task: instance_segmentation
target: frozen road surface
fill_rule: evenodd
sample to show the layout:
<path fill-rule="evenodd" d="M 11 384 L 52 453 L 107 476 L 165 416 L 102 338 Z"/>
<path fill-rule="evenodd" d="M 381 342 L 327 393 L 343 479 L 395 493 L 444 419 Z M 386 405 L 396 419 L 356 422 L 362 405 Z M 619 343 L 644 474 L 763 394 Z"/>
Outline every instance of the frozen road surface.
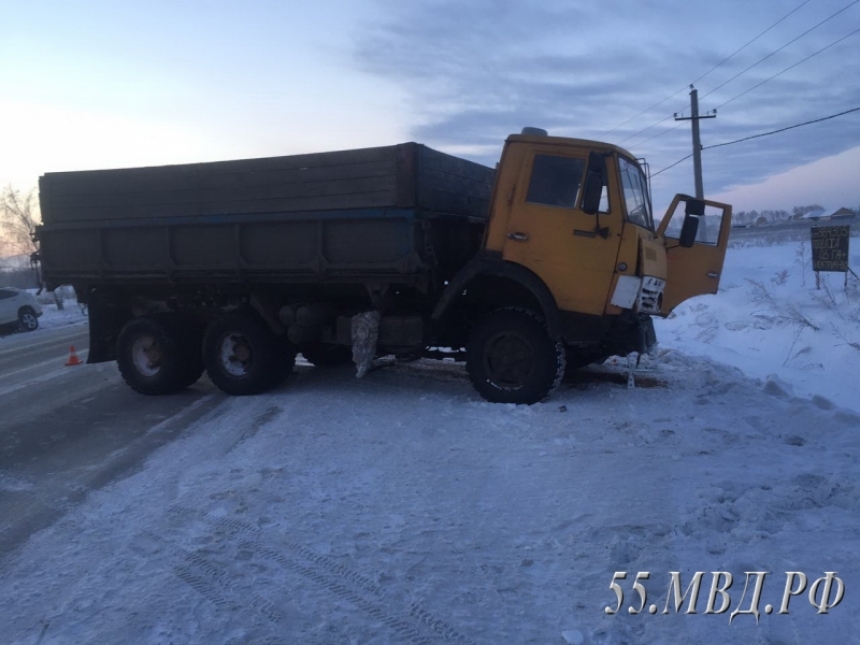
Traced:
<path fill-rule="evenodd" d="M 112 364 L 61 368 L 70 341 L 86 346 L 80 327 L 0 340 L 0 633 L 6 644 L 284 644 L 759 643 L 855 642 L 860 629 L 860 416 L 825 399 L 796 396 L 780 379 L 751 380 L 725 365 L 667 350 L 637 376 L 640 387 L 628 390 L 621 366 L 594 368 L 564 385 L 550 401 L 530 407 L 488 404 L 476 397 L 459 363 L 384 363 L 359 382 L 349 368 L 323 370 L 301 364 L 283 387 L 259 397 L 225 398 L 205 379 L 181 395 L 153 399 L 136 395 L 121 383 Z M 781 606 L 788 571 L 804 572 L 810 583 L 833 571 L 844 584 L 844 599 L 822 614 L 804 592 L 792 597 L 788 614 L 766 613 L 764 605 Z M 680 572 L 682 595 L 698 571 L 704 572 L 695 615 L 686 613 L 690 593 L 677 611 L 670 593 L 670 572 Z M 713 571 L 733 574 L 726 610 L 705 614 Z M 745 572 L 764 572 L 758 619 L 749 612 L 754 576 L 744 598 Z M 621 608 L 610 585 L 616 572 L 626 572 Z M 632 586 L 638 572 L 650 572 L 641 582 L 644 603 Z M 823 605 L 836 601 L 836 583 Z"/>
<path fill-rule="evenodd" d="M 113 364 L 66 366 L 71 345 L 81 360 L 87 360 L 88 330 L 84 324 L 43 328 L 31 333 L 14 333 L 0 337 L 0 563 L 35 532 L 50 525 L 86 498 L 88 491 L 102 486 L 139 466 L 152 451 L 172 438 L 212 400 L 212 387 L 192 390 L 177 396 L 148 400 L 136 395 L 123 384 Z"/>

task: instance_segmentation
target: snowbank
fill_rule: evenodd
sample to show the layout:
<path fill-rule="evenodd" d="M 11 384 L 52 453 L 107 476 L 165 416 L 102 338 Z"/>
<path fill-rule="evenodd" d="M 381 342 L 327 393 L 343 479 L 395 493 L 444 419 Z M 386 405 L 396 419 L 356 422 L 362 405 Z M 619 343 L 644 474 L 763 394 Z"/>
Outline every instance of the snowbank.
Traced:
<path fill-rule="evenodd" d="M 728 249 L 719 295 L 696 298 L 681 305 L 669 320 L 655 321 L 661 345 L 696 355 L 707 356 L 740 368 L 745 374 L 762 379 L 774 374 L 791 385 L 799 395 L 823 397 L 840 406 L 860 411 L 860 399 L 856 377 L 860 369 L 860 283 L 851 275 L 847 289 L 844 285 L 844 274 L 821 273 L 821 289 L 816 288 L 815 276 L 810 267 L 809 242 L 792 244 Z M 851 259 L 854 267 L 860 266 L 860 256 Z"/>

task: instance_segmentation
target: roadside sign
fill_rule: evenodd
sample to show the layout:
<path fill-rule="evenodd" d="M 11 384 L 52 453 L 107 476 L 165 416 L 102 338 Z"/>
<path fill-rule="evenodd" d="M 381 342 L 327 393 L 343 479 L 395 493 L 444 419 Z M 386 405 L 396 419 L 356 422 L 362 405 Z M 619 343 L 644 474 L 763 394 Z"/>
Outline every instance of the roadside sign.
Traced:
<path fill-rule="evenodd" d="M 850 226 L 832 226 L 830 227 L 814 227 L 810 228 L 811 238 L 813 272 L 848 272 Z"/>

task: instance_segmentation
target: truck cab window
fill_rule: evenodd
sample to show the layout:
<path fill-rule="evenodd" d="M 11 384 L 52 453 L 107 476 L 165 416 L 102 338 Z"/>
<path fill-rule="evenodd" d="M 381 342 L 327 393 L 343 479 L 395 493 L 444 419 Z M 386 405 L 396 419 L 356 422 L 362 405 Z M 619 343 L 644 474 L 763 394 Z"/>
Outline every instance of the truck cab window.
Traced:
<path fill-rule="evenodd" d="M 654 226 L 647 186 L 644 175 L 638 166 L 624 158 L 619 156 L 619 166 L 628 221 L 653 231 Z"/>
<path fill-rule="evenodd" d="M 536 155 L 534 162 L 526 202 L 571 208 L 576 206 L 580 187 L 585 168 L 585 160 L 580 158 L 574 158 L 545 155 Z"/>

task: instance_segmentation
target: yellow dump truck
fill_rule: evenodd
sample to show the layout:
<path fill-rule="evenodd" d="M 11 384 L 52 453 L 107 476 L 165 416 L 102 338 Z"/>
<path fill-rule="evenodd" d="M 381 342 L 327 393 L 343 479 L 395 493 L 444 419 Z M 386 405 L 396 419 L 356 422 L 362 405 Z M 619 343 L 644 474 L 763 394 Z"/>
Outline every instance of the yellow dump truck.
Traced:
<path fill-rule="evenodd" d="M 679 194 L 659 224 L 654 221 L 646 174 L 631 153 L 611 144 L 549 136 L 541 130 L 529 128 L 508 138 L 496 170 L 415 144 L 282 157 L 159 167 L 45 174 L 39 182 L 43 224 L 38 233 L 44 278 L 49 287 L 71 283 L 89 307 L 91 341 L 88 362 L 116 360 L 127 384 L 143 394 L 165 394 L 193 385 L 205 370 L 216 386 L 233 395 L 254 394 L 281 384 L 291 372 L 297 352 L 319 367 L 393 354 L 405 358 L 464 357 L 473 386 L 488 401 L 531 404 L 548 396 L 567 370 L 615 355 L 647 351 L 655 341 L 651 315 L 666 316 L 685 298 L 717 291 L 731 223 L 731 206 Z"/>

